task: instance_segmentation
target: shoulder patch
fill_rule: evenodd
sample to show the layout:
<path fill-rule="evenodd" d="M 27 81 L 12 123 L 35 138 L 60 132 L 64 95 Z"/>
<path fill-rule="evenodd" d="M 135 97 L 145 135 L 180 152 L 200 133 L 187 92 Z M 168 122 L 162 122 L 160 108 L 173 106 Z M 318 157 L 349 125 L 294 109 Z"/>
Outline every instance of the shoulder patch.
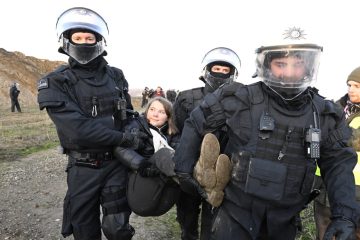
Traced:
<path fill-rule="evenodd" d="M 47 78 L 43 78 L 39 80 L 38 83 L 38 90 L 45 89 L 49 87 L 48 79 Z"/>

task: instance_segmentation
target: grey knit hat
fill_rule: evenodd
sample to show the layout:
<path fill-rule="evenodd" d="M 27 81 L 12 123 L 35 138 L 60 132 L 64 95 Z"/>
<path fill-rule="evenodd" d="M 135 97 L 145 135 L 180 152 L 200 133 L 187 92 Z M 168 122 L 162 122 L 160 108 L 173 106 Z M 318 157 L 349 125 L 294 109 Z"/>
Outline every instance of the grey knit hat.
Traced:
<path fill-rule="evenodd" d="M 359 82 L 360 84 L 360 67 L 357 67 L 357 68 L 353 70 L 350 74 L 347 79 L 347 83 L 348 81 L 352 81 Z"/>

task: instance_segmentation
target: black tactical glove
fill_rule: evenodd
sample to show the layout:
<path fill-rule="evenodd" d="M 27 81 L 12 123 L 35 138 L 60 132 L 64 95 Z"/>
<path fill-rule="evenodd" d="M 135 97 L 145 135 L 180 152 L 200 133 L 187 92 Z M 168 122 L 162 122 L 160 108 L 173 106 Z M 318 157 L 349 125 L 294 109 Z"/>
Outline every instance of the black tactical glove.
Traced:
<path fill-rule="evenodd" d="M 192 195 L 197 196 L 200 194 L 200 196 L 206 200 L 208 198 L 206 193 L 205 191 L 200 185 L 192 176 L 190 173 L 182 173 L 176 172 L 177 178 L 178 176 L 179 183 L 181 190 L 187 193 Z"/>
<path fill-rule="evenodd" d="M 137 129 L 133 129 L 129 132 L 127 131 L 123 133 L 122 139 L 119 145 L 123 147 L 129 147 L 135 150 L 142 149 L 140 148 L 144 145 L 143 142 L 143 138 L 144 140 L 147 136 L 146 134 L 142 132 Z"/>
<path fill-rule="evenodd" d="M 160 171 L 156 166 L 148 162 L 146 163 L 148 164 L 142 164 L 142 165 L 138 170 L 139 174 L 143 177 L 154 177 L 159 176 L 161 172 Z"/>
<path fill-rule="evenodd" d="M 356 226 L 355 225 L 351 220 L 345 218 L 339 217 L 332 219 L 332 220 L 325 233 L 324 236 L 323 240 L 332 240 L 334 235 L 336 238 L 336 240 L 354 240 L 355 238 L 354 234 Z"/>

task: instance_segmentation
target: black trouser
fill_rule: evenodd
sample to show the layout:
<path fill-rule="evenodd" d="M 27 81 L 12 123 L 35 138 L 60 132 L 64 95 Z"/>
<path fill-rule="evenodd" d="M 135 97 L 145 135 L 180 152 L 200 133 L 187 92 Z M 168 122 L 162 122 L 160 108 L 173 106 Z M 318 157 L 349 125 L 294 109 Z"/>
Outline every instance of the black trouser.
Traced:
<path fill-rule="evenodd" d="M 211 231 L 211 240 L 222 240 L 226 239 L 237 240 L 291 240 L 295 239 L 296 235 L 296 228 L 292 220 L 289 224 L 281 225 L 276 225 L 276 219 L 274 219 L 275 225 L 274 223 L 268 223 L 266 219 L 266 214 L 262 219 L 260 226 L 259 231 L 256 237 L 252 237 L 249 231 L 246 229 L 223 209 L 221 207 L 217 212 L 215 217 Z M 270 224 L 271 224 L 274 229 L 268 229 Z M 250 217 L 248 220 L 249 221 L 253 220 Z"/>
<path fill-rule="evenodd" d="M 15 110 L 15 106 L 17 110 L 19 112 L 21 112 L 20 103 L 19 105 L 18 99 L 11 99 L 11 112 L 14 112 Z"/>
<path fill-rule="evenodd" d="M 75 165 L 76 160 L 70 157 L 67 172 L 67 179 L 68 189 L 64 203 L 64 211 L 62 231 L 63 236 L 68 236 L 72 234 L 76 240 L 96 240 L 101 238 L 100 205 L 102 206 L 103 212 L 103 226 L 106 222 L 106 226 L 102 228 L 107 239 L 130 239 L 134 233 L 133 229 L 129 224 L 129 217 L 131 212 L 127 204 L 126 197 L 127 171 L 118 161 L 112 160 L 101 162 L 101 168 L 92 168 Z M 110 221 L 105 218 L 113 219 L 118 221 Z"/>
<path fill-rule="evenodd" d="M 200 211 L 200 207 L 202 204 L 201 213 L 201 223 L 200 240 L 206 240 L 210 239 L 211 228 L 213 217 L 212 208 L 210 204 L 198 197 L 193 196 L 188 194 L 182 191 L 178 201 L 176 204 L 177 206 L 177 221 L 179 222 L 181 230 L 181 240 L 194 240 L 198 239 L 199 232 L 198 229 L 198 223 Z"/>

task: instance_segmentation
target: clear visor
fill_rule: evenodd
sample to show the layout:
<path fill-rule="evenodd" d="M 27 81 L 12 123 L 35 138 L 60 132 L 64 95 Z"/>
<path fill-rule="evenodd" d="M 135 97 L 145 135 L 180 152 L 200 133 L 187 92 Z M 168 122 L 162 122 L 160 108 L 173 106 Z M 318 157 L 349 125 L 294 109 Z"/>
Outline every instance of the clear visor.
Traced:
<path fill-rule="evenodd" d="M 305 89 L 309 86 L 316 80 L 320 57 L 321 53 L 321 49 L 315 48 L 288 48 L 269 49 L 265 49 L 257 54 L 257 73 L 264 83 L 271 87 L 286 89 L 297 89 L 301 91 Z"/>

